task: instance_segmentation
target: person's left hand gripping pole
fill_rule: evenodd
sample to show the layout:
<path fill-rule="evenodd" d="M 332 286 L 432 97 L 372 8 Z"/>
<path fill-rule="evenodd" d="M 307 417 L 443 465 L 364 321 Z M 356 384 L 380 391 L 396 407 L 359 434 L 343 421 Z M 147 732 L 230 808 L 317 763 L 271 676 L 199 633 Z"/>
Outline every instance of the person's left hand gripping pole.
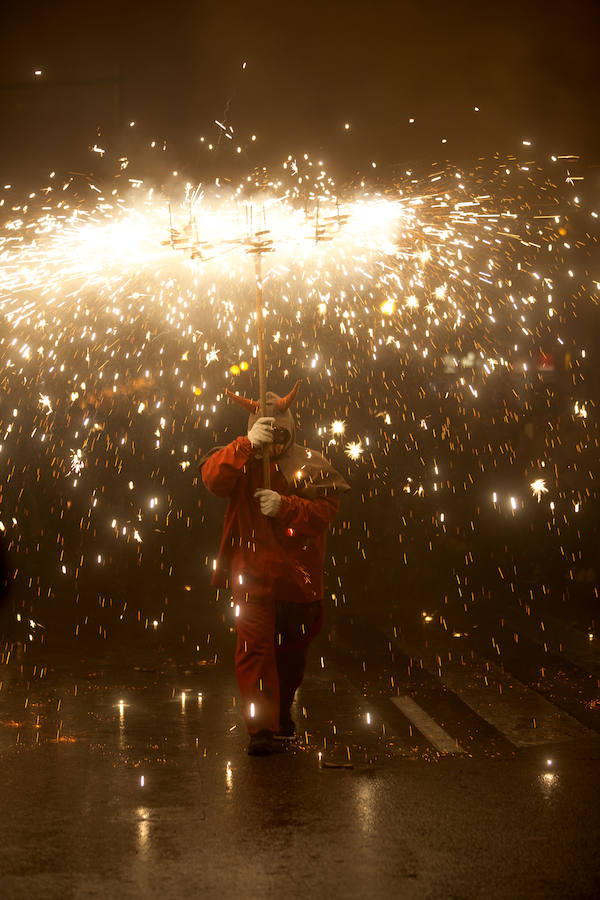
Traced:
<path fill-rule="evenodd" d="M 277 515 L 281 502 L 281 495 L 273 490 L 267 489 L 259 489 L 254 492 L 254 497 L 258 499 L 260 505 L 261 513 L 267 516 L 273 517 Z"/>

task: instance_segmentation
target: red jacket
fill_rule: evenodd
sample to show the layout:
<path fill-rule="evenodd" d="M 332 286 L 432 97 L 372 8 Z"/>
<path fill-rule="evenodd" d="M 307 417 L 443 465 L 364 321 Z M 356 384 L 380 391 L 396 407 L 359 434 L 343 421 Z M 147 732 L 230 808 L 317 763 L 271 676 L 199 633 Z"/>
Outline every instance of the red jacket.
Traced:
<path fill-rule="evenodd" d="M 271 461 L 271 488 L 283 497 L 276 517 L 268 517 L 261 513 L 258 499 L 254 498 L 254 492 L 262 486 L 262 462 L 255 457 L 249 438 L 241 436 L 227 446 L 213 452 L 202 466 L 202 479 L 207 488 L 218 497 L 230 497 L 212 583 L 217 587 L 227 587 L 228 581 L 235 597 L 249 596 L 258 599 L 271 591 L 278 580 L 292 582 L 299 590 L 293 591 L 293 599 L 302 602 L 313 602 L 322 598 L 322 573 L 326 544 L 326 533 L 340 506 L 335 492 L 312 500 L 296 495 L 279 470 L 276 461 Z"/>

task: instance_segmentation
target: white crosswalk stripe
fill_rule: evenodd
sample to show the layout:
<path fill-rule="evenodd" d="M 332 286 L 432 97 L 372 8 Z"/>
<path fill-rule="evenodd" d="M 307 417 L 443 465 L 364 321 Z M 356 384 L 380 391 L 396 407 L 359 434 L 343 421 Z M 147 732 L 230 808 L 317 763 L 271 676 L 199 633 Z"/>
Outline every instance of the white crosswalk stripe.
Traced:
<path fill-rule="evenodd" d="M 549 614 L 544 614 L 542 618 L 523 615 L 519 617 L 515 615 L 505 617 L 506 622 L 513 628 L 515 632 L 526 636 L 541 645 L 545 645 L 553 652 L 561 656 L 591 675 L 600 676 L 600 654 L 598 648 L 598 641 L 592 634 L 592 639 L 581 630 L 559 620 Z"/>
<path fill-rule="evenodd" d="M 408 655 L 422 659 L 424 667 L 433 674 L 466 705 L 505 736 L 517 747 L 532 746 L 592 737 L 594 733 L 568 714 L 492 662 L 463 654 L 449 654 L 444 638 L 432 636 L 426 649 L 407 646 L 404 640 L 397 643 L 401 650 Z"/>
<path fill-rule="evenodd" d="M 529 657 L 536 652 L 529 641 L 536 639 L 534 622 L 516 651 L 511 644 L 511 653 L 501 656 L 507 632 L 502 633 L 499 645 L 491 635 L 490 654 L 486 653 L 485 632 L 471 635 L 424 624 L 404 622 L 393 637 L 375 628 L 364 630 L 365 651 L 339 637 L 339 643 L 327 647 L 327 671 L 312 677 L 304 689 L 307 697 L 323 681 L 316 709 L 330 708 L 331 720 L 322 727 L 311 715 L 311 723 L 326 746 L 341 739 L 373 749 L 378 741 L 392 741 L 387 749 L 412 754 L 422 752 L 427 745 L 442 754 L 459 756 L 467 754 L 510 753 L 516 748 L 539 747 L 567 742 L 600 740 L 587 698 L 593 696 L 585 670 L 579 669 L 585 694 L 579 699 L 575 671 L 564 694 L 558 691 L 554 700 L 551 679 L 529 682 L 529 674 L 536 679 L 537 663 Z M 389 644 L 385 656 L 372 651 L 382 638 Z M 523 680 L 507 670 L 511 663 Z M 391 709 L 390 700 L 402 716 L 404 721 Z M 494 650 L 498 652 L 498 663 L 490 657 Z M 521 667 L 518 652 L 526 654 Z M 556 668 L 556 655 L 548 662 Z M 380 690 L 386 682 L 393 690 Z"/>
<path fill-rule="evenodd" d="M 592 733 L 575 719 L 512 676 L 505 674 L 495 664 L 487 663 L 484 674 L 476 664 L 460 668 L 454 667 L 443 670 L 443 683 L 475 712 L 502 733 L 516 746 L 529 746 L 566 741 L 589 737 Z"/>
<path fill-rule="evenodd" d="M 392 702 L 432 745 L 440 752 L 459 755 L 465 752 L 462 747 L 409 696 L 398 696 L 390 698 Z"/>

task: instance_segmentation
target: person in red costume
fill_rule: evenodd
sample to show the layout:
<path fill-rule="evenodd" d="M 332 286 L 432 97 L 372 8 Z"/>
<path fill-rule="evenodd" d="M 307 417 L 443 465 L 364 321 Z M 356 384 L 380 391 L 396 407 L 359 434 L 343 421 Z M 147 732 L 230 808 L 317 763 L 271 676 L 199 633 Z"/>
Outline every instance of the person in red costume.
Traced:
<path fill-rule="evenodd" d="M 285 398 L 267 391 L 265 416 L 258 415 L 259 403 L 227 391 L 230 398 L 250 411 L 247 433 L 226 446 L 215 448 L 200 461 L 203 483 L 213 493 L 229 501 L 212 585 L 231 588 L 236 608 L 237 645 L 235 663 L 244 717 L 250 736 L 249 755 L 267 755 L 283 749 L 283 738 L 293 738 L 296 729 L 290 712 L 296 691 L 303 679 L 308 645 L 320 630 L 323 620 L 323 569 L 327 529 L 339 510 L 339 493 L 349 490 L 349 485 L 321 454 L 295 443 L 295 424 L 290 408 L 298 392 L 299 381 Z M 263 487 L 262 456 L 267 447 L 270 454 L 271 490 Z"/>

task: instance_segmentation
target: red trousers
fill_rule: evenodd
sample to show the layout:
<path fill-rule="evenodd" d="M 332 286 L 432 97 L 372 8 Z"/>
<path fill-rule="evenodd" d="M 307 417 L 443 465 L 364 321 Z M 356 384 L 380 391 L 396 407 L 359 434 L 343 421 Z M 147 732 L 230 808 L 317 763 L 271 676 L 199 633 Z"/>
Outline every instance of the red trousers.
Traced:
<path fill-rule="evenodd" d="M 311 603 L 295 602 L 289 598 L 294 595 L 294 586 L 279 581 L 272 592 L 259 598 L 250 597 L 238 600 L 239 612 L 237 619 L 236 674 L 242 701 L 242 712 L 250 735 L 262 730 L 276 731 L 289 719 L 294 696 L 304 677 L 308 645 L 322 627 L 323 617 L 322 601 Z"/>

